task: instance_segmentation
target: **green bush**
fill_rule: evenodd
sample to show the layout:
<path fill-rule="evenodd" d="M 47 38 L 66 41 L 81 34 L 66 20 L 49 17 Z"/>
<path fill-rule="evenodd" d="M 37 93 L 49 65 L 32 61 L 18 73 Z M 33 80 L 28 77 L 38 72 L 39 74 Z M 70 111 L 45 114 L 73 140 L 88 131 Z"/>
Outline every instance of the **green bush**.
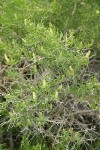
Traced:
<path fill-rule="evenodd" d="M 91 13 L 95 12 L 89 5 L 88 1 L 79 4 L 80 0 L 76 3 L 68 1 L 53 1 L 43 2 L 39 0 L 38 1 L 18 0 L 13 0 L 9 1 L 1 1 L 1 10 L 2 14 L 1 19 L 1 41 L 0 58 L 1 62 L 0 65 L 1 70 L 0 83 L 1 83 L 0 88 L 1 95 L 0 96 L 0 129 L 1 137 L 0 146 L 5 148 L 21 150 L 41 150 L 58 149 L 56 150 L 65 149 L 79 149 L 90 148 L 89 142 L 96 144 L 100 138 L 99 121 L 100 84 L 98 81 L 97 74 L 92 72 L 89 67 L 91 55 L 92 55 L 90 49 L 92 45 L 90 40 L 95 38 L 98 39 L 98 35 L 94 35 L 91 39 L 87 40 L 85 39 L 85 28 L 81 33 L 76 33 L 76 29 L 82 25 L 84 29 L 85 27 L 85 19 L 87 14 L 81 13 L 89 7 Z M 96 25 L 94 25 L 93 30 L 91 26 L 87 27 L 90 31 L 90 29 L 94 32 Z M 98 4 L 93 3 L 92 6 L 98 10 Z M 64 32 L 68 31 L 69 36 L 64 33 Z M 72 14 L 68 13 L 71 8 Z M 89 15 L 88 18 L 91 22 L 91 18 Z M 71 15 L 73 19 L 69 19 Z M 65 8 L 69 5 L 68 9 Z M 83 16 L 81 18 L 77 16 Z M 66 17 L 69 17 L 66 21 Z M 74 20 L 75 22 L 73 27 Z"/>

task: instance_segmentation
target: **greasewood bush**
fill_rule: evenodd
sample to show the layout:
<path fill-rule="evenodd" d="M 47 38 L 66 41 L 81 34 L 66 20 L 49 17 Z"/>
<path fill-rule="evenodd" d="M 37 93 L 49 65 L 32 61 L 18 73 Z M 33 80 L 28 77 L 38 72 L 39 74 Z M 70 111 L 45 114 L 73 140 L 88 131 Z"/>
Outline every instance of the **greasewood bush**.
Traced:
<path fill-rule="evenodd" d="M 76 11 L 82 11 L 79 8 L 79 1 L 78 3 L 62 1 L 48 1 L 42 2 L 39 0 L 35 1 L 21 0 L 14 0 L 8 1 L 1 1 L 1 35 L 0 44 L 1 42 L 0 57 L 0 97 L 0 149 L 23 150 L 47 150 L 74 149 L 78 150 L 83 149 L 91 149 L 94 147 L 95 150 L 99 147 L 100 131 L 100 118 L 99 114 L 100 102 L 100 84 L 98 80 L 98 74 L 94 73 L 89 66 L 92 55 L 90 50 L 92 45 L 90 41 L 83 42 L 84 38 L 82 39 L 75 35 L 74 29 L 69 20 L 65 21 L 66 15 L 68 15 L 68 11 L 64 14 L 62 9 L 65 9 L 68 4 L 74 7 L 72 13 L 72 17 Z M 77 20 L 75 24 L 78 28 L 79 21 L 76 14 Z M 66 27 L 70 28 L 67 33 L 64 33 Z M 83 4 L 89 7 L 88 0 L 87 3 L 83 2 Z M 94 7 L 98 8 L 98 2 L 95 6 L 93 2 Z M 60 14 L 60 7 L 62 12 Z M 82 21 L 84 22 L 84 16 Z M 74 19 L 72 19 L 73 23 Z"/>

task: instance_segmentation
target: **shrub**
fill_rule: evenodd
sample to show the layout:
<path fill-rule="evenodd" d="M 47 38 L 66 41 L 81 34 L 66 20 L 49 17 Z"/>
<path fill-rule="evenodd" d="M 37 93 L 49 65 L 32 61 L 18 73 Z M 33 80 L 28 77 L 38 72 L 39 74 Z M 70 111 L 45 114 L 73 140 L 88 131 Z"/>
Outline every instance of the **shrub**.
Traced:
<path fill-rule="evenodd" d="M 98 142 L 100 137 L 99 128 L 99 116 L 100 86 L 96 74 L 90 71 L 89 64 L 91 53 L 89 49 L 92 46 L 86 43 L 82 44 L 75 36 L 73 30 L 68 31 L 70 35 L 69 37 L 62 33 L 57 29 L 57 25 L 48 19 L 48 10 L 50 9 L 45 10 L 48 3 L 38 1 L 30 2 L 26 0 L 16 1 L 18 0 L 13 1 L 9 1 L 2 2 L 2 9 L 3 13 L 2 15 L 1 50 L 0 65 L 1 69 L 0 74 L 1 72 L 1 83 L 0 90 L 2 94 L 0 97 L 0 119 L 1 145 L 6 144 L 5 148 L 25 150 L 30 149 L 39 150 L 46 149 L 58 149 L 56 150 L 65 149 L 80 149 L 89 148 L 88 143 Z M 59 9 L 58 5 L 55 7 L 56 2 L 50 2 L 50 7 L 56 11 L 60 10 Z M 61 27 L 64 29 L 65 24 Z M 64 4 L 65 0 L 62 4 Z"/>

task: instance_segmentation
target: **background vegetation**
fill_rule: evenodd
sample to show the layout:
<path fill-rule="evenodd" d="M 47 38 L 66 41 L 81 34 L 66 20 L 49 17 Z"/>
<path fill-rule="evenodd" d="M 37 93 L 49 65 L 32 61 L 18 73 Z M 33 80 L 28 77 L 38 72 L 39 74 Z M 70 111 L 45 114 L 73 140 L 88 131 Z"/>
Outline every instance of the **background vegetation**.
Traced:
<path fill-rule="evenodd" d="M 1 12 L 0 29 L 1 34 L 0 43 L 1 47 L 0 48 L 0 150 L 67 150 L 65 149 L 72 150 L 98 150 L 100 146 L 100 68 L 100 56 L 99 33 L 100 26 L 99 20 L 100 10 L 99 12 L 100 2 L 97 0 L 76 0 L 78 1 L 70 0 L 47 0 L 43 1 L 39 0 L 0 0 L 0 14 Z"/>

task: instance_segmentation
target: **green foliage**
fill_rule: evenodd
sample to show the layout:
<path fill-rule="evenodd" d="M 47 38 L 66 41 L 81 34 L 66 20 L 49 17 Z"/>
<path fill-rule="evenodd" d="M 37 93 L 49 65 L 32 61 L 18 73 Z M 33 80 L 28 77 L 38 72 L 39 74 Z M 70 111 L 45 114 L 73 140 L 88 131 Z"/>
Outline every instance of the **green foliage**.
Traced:
<path fill-rule="evenodd" d="M 98 150 L 100 146 L 100 142 L 98 141 L 97 141 L 92 145 L 90 145 L 90 150 Z"/>
<path fill-rule="evenodd" d="M 84 146 L 88 145 L 88 141 L 94 141 L 97 147 L 99 146 L 95 141 L 100 138 L 99 127 L 98 122 L 99 118 L 100 84 L 98 81 L 97 76 L 94 72 L 90 71 L 90 59 L 92 55 L 90 49 L 94 47 L 99 48 L 98 36 L 99 27 L 98 23 L 99 7 L 99 2 L 91 2 L 87 0 L 74 2 L 74 0 L 70 1 L 62 0 L 63 1 L 55 0 L 44 1 L 38 0 L 31 1 L 31 0 L 6 0 L 1 2 L 1 33 L 0 46 L 1 44 L 0 52 L 1 56 L 0 57 L 0 85 L 0 131 L 1 135 L 0 137 L 1 141 L 0 146 L 1 149 L 5 148 L 20 150 L 46 150 L 53 149 L 51 150 L 70 149 L 84 149 Z M 91 149 L 91 145 L 87 148 Z"/>
<path fill-rule="evenodd" d="M 72 129 L 71 129 L 67 131 L 64 129 L 62 132 L 62 133 L 59 144 L 57 146 L 57 150 L 60 150 L 61 148 L 64 149 L 68 148 L 69 150 L 69 148 L 72 149 L 76 148 L 77 149 L 82 148 L 80 147 L 83 142 L 84 139 L 83 138 L 79 132 L 72 131 L 74 130 Z"/>
<path fill-rule="evenodd" d="M 100 15 L 99 8 L 99 2 L 98 0 L 94 1 L 84 0 L 73 1 L 75 0 L 70 1 L 62 0 L 63 1 L 58 0 L 56 1 L 54 0 L 41 2 L 41 0 L 30 1 L 24 0 L 19 1 L 15 0 L 14 2 L 13 0 L 8 2 L 6 1 L 1 3 L 3 6 L 2 21 L 4 22 L 3 29 L 3 35 L 7 33 L 11 36 L 7 38 L 15 38 L 18 40 L 25 36 L 26 30 L 25 32 L 24 22 L 27 22 L 27 20 L 38 23 L 42 22 L 46 25 L 49 25 L 50 22 L 58 28 L 60 32 L 62 31 L 66 32 L 70 29 L 72 29 L 76 30 L 75 33 L 77 38 L 81 40 L 85 43 L 91 43 L 92 40 L 94 40 L 94 44 L 99 50 L 99 27 L 100 29 L 99 22 L 99 13 Z M 13 24 L 10 23 L 13 22 Z M 10 30 L 7 29 L 9 28 Z"/>
<path fill-rule="evenodd" d="M 44 149 L 48 150 L 48 149 L 45 145 L 41 143 L 42 144 L 37 144 L 36 146 L 32 146 L 32 144 L 28 141 L 27 137 L 24 136 L 22 141 L 21 148 L 18 149 L 21 150 L 44 150 Z"/>

